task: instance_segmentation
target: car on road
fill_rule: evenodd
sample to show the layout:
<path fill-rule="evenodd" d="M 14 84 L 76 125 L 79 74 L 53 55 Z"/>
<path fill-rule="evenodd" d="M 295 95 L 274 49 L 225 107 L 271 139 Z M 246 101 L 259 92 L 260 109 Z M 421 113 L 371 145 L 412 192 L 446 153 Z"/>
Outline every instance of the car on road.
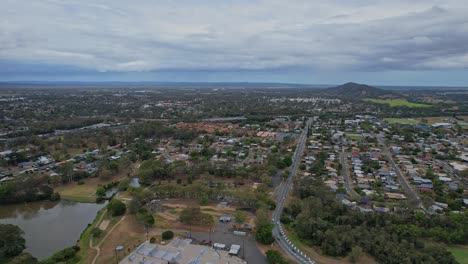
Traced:
<path fill-rule="evenodd" d="M 210 246 L 212 242 L 211 240 L 203 240 L 199 243 L 202 245 L 206 245 Z"/>

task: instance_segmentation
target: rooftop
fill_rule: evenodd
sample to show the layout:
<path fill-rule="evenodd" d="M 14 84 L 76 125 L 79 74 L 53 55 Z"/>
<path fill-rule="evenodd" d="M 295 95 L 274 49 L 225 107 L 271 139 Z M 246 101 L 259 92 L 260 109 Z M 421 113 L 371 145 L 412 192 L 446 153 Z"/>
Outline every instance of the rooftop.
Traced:
<path fill-rule="evenodd" d="M 166 264 L 170 263 L 181 264 L 192 264 L 213 263 L 211 264 L 220 263 L 243 264 L 247 262 L 235 256 L 231 256 L 227 251 L 221 250 L 216 250 L 211 247 L 191 244 L 192 240 L 190 239 L 185 239 L 175 238 L 168 245 L 152 244 L 147 241 L 138 246 L 136 250 L 131 253 L 120 262 L 120 264 Z"/>

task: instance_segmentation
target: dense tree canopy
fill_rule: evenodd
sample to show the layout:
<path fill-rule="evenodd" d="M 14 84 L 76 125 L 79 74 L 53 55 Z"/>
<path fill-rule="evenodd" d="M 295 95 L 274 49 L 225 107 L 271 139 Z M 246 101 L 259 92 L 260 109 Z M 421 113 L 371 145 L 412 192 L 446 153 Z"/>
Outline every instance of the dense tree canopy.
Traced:
<path fill-rule="evenodd" d="M 117 199 L 112 199 L 107 206 L 108 210 L 111 212 L 112 216 L 119 216 L 124 214 L 126 210 L 126 205 L 121 201 Z"/>
<path fill-rule="evenodd" d="M 9 224 L 0 224 L 0 263 L 5 263 L 9 259 L 14 257 L 20 254 L 25 248 L 25 239 L 23 238 L 24 232 L 17 226 Z"/>
<path fill-rule="evenodd" d="M 296 185 L 294 192 L 299 201 L 299 209 L 297 203 L 291 203 L 285 211 L 287 219 L 295 219 L 291 225 L 299 236 L 314 245 L 320 247 L 324 254 L 334 256 L 347 256 L 357 246 L 374 257 L 381 263 L 456 263 L 455 259 L 443 246 L 439 245 L 437 241 L 466 244 L 468 240 L 468 213 L 429 216 L 419 212 L 404 211 L 390 214 L 376 213 L 362 213 L 345 206 L 335 198 L 335 194 L 328 189 L 320 179 L 307 179 Z"/>

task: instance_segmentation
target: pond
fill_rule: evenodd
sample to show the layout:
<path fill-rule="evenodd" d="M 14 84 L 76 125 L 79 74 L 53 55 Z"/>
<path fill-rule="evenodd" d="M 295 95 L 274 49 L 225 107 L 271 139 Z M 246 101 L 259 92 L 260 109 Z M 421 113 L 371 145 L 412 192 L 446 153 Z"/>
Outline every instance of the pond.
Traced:
<path fill-rule="evenodd" d="M 141 186 L 139 182 L 139 178 L 133 177 L 131 179 L 130 186 L 136 188 L 140 187 Z"/>
<path fill-rule="evenodd" d="M 26 246 L 26 252 L 30 253 L 35 257 L 41 260 L 47 258 L 55 252 L 68 247 L 75 245 L 81 234 L 87 226 L 90 223 L 95 219 L 97 212 L 105 206 L 105 204 L 83 203 L 62 200 L 58 202 L 43 201 L 24 204 L 4 205 L 0 206 L 0 224 L 13 224 L 18 226 L 25 232 Z"/>

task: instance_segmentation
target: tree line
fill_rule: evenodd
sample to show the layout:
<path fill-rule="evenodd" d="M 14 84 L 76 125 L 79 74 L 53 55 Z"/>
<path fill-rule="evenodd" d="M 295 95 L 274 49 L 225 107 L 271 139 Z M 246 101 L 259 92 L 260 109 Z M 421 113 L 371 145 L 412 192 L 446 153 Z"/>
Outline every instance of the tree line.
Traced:
<path fill-rule="evenodd" d="M 338 257 L 343 257 L 349 254 L 357 247 L 374 257 L 380 263 L 457 263 L 453 256 L 441 242 L 467 244 L 468 240 L 468 213 L 429 216 L 419 212 L 405 210 L 391 214 L 377 213 L 363 213 L 345 206 L 336 198 L 335 194 L 319 179 L 305 179 L 295 185 L 294 193 L 295 199 L 284 211 L 281 221 L 292 228 L 301 238 L 311 245 L 320 248 L 323 254 Z"/>

